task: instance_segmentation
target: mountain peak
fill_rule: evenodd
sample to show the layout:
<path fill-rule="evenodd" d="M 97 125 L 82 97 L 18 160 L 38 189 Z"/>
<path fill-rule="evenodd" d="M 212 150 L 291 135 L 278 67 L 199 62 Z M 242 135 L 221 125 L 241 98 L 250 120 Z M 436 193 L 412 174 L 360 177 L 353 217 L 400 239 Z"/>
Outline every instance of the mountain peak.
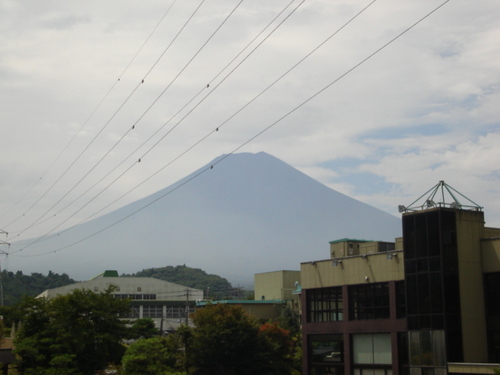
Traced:
<path fill-rule="evenodd" d="M 284 269 L 299 269 L 300 262 L 328 257 L 328 241 L 338 238 L 351 237 L 393 241 L 401 232 L 400 219 L 331 189 L 265 152 L 222 155 L 178 182 L 149 196 L 96 219 L 92 220 L 47 241 L 41 241 L 36 246 L 36 253 L 58 248 L 76 241 L 100 230 L 147 205 L 149 206 L 102 233 L 55 255 L 37 258 L 37 262 L 21 269 L 35 267 L 33 272 L 45 272 L 45 268 L 70 274 L 73 278 L 84 279 L 102 268 L 119 269 L 127 274 L 140 269 L 186 263 L 220 275 L 235 283 L 250 283 L 255 273 Z M 199 174 L 205 168 L 214 168 Z"/>

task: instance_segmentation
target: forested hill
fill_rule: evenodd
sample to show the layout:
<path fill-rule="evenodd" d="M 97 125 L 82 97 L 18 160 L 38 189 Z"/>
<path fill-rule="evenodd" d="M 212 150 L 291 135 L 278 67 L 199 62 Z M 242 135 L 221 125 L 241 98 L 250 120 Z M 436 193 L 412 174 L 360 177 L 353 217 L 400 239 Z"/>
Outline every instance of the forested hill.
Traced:
<path fill-rule="evenodd" d="M 7 306 L 15 304 L 23 295 L 32 296 L 36 296 L 45 290 L 75 283 L 76 281 L 72 279 L 66 274 L 60 275 L 51 271 L 50 270 L 47 276 L 40 273 L 33 273 L 30 275 L 24 275 L 22 271 L 12 272 L 4 270 L 1 273 L 1 278 L 3 293 L 3 303 Z"/>
<path fill-rule="evenodd" d="M 213 299 L 223 299 L 238 298 L 243 296 L 237 294 L 241 291 L 233 288 L 227 280 L 217 275 L 209 274 L 200 269 L 187 267 L 186 265 L 180 265 L 176 266 L 169 266 L 158 268 L 145 269 L 132 275 L 122 275 L 124 276 L 151 277 L 194 288 L 203 290 L 206 298 Z"/>
<path fill-rule="evenodd" d="M 217 299 L 240 298 L 244 298 L 239 290 L 232 287 L 230 283 L 225 279 L 217 275 L 211 275 L 200 269 L 191 268 L 184 265 L 180 266 L 170 266 L 159 268 L 146 269 L 131 275 L 123 275 L 121 276 L 151 277 L 198 289 L 203 290 L 206 298 Z M 5 306 L 9 306 L 14 304 L 20 300 L 24 295 L 29 296 L 36 296 L 45 290 L 67 285 L 77 282 L 64 273 L 60 275 L 51 271 L 46 276 L 40 273 L 33 273 L 30 275 L 25 275 L 22 271 L 12 272 L 4 270 L 1 273 L 1 284 L 3 291 L 3 301 Z"/>

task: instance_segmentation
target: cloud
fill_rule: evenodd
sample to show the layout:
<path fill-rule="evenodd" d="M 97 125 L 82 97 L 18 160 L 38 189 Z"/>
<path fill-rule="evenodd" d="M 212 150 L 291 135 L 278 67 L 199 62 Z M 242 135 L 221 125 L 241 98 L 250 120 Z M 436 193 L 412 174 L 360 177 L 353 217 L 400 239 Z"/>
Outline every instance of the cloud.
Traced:
<path fill-rule="evenodd" d="M 171 3 L 152 1 L 145 4 L 90 1 L 78 4 L 49 1 L 42 6 L 4 1 L 0 6 L 0 120 L 2 124 L 0 209 L 5 212 L 39 180 L 35 189 L 0 222 L 0 228 L 33 204 L 65 172 L 64 176 L 34 208 L 26 223 L 41 215 L 76 184 L 76 188 L 60 204 L 66 204 L 101 179 L 101 190 L 128 168 L 132 168 L 77 217 L 83 218 L 163 168 L 162 172 L 131 193 L 119 205 L 135 200 L 171 184 L 214 158 L 239 148 L 262 130 L 269 129 L 238 151 L 269 152 L 335 189 L 394 214 L 397 205 L 411 201 L 442 179 L 469 197 L 482 201 L 492 224 L 500 226 L 500 201 L 496 198 L 499 176 L 495 164 L 499 132 L 500 68 L 499 28 L 500 4 L 487 0 L 472 9 L 466 0 L 451 1 L 399 39 L 349 73 L 352 68 L 441 3 L 434 0 L 408 3 L 378 0 L 289 73 L 285 73 L 369 3 L 361 0 L 336 2 L 315 0 L 303 3 L 274 33 L 270 32 L 300 2 L 294 1 L 268 30 L 263 28 L 291 2 L 245 1 L 208 42 L 208 38 L 235 7 L 234 1 L 206 1 L 178 37 L 176 35 L 200 2 L 176 2 L 168 13 Z M 74 141 L 57 162 L 49 167 L 73 137 Z M 130 154 L 155 132 L 159 132 L 137 152 Z M 73 168 L 64 172 L 85 149 Z M 331 82 L 331 87 L 308 101 Z M 90 193 L 75 208 L 92 198 Z"/>

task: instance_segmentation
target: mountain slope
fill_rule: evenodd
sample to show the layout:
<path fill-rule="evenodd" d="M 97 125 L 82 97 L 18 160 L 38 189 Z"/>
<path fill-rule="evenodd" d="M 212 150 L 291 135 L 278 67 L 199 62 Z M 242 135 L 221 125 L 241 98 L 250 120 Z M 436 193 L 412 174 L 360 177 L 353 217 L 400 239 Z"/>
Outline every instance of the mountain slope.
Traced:
<path fill-rule="evenodd" d="M 47 268 L 70 274 L 73 278 L 85 279 L 106 269 L 116 269 L 120 272 L 132 272 L 138 269 L 180 264 L 201 268 L 229 279 L 233 283 L 250 283 L 254 273 L 285 269 L 299 269 L 299 262 L 328 258 L 328 241 L 346 237 L 393 241 L 401 232 L 400 219 L 337 192 L 321 184 L 276 158 L 264 153 L 252 154 L 244 153 L 229 156 L 219 163 L 221 157 L 208 164 L 215 167 L 186 183 L 196 172 L 165 189 L 77 227 L 54 238 L 36 245 L 36 253 L 55 249 L 94 233 L 159 198 L 178 186 L 182 186 L 126 220 L 92 238 L 51 256 L 40 257 L 30 266 L 36 266 L 39 273 Z M 29 268 L 24 257 L 22 270 Z"/>

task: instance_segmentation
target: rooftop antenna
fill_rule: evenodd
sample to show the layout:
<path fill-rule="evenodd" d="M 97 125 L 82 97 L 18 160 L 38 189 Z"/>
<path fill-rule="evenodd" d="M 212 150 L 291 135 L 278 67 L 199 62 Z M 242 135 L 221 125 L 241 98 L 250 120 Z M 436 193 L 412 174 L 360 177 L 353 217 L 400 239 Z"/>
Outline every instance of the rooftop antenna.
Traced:
<path fill-rule="evenodd" d="M 401 213 L 430 209 L 438 207 L 445 207 L 453 209 L 466 209 L 478 211 L 482 211 L 483 208 L 452 187 L 441 180 L 434 186 L 416 200 L 407 206 L 399 205 L 397 210 Z M 458 199 L 462 199 L 462 202 Z"/>

